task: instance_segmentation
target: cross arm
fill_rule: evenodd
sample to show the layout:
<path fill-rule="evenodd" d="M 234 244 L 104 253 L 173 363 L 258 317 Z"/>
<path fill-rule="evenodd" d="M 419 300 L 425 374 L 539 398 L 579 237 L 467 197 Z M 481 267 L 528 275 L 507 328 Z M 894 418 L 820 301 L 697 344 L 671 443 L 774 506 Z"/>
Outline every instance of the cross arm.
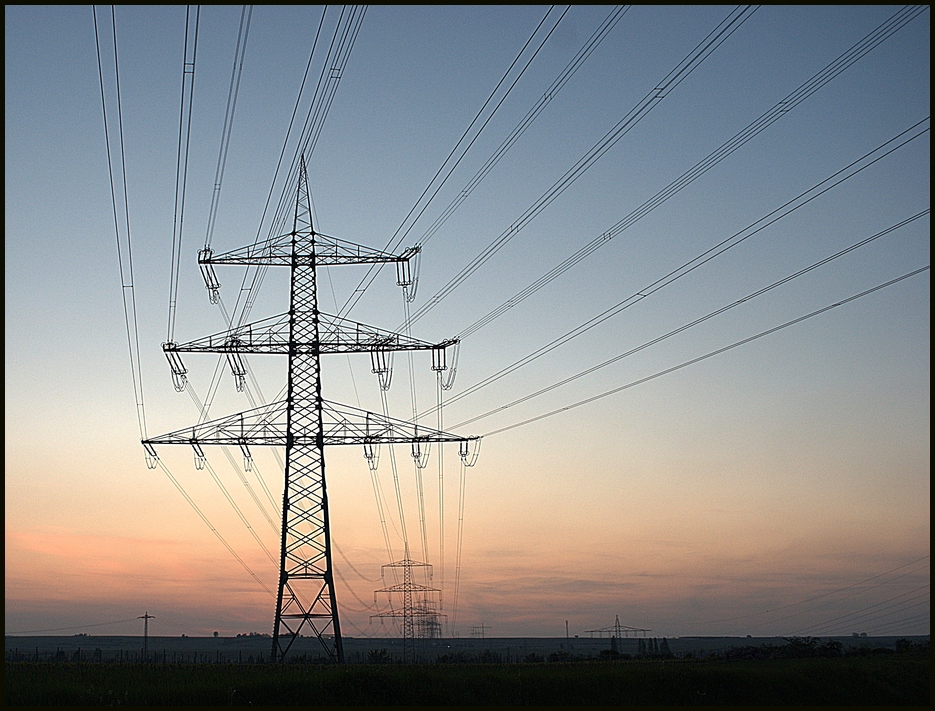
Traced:
<path fill-rule="evenodd" d="M 151 456 L 155 453 L 154 445 L 186 444 L 195 447 L 214 445 L 285 446 L 287 442 L 286 401 L 282 400 L 268 405 L 146 439 L 141 442 Z M 323 443 L 328 446 L 343 445 L 366 445 L 441 442 L 461 443 L 476 442 L 480 437 L 459 435 L 429 428 L 346 405 L 323 401 Z M 293 436 L 292 444 L 311 445 L 316 443 L 315 437 Z"/>
<path fill-rule="evenodd" d="M 440 349 L 456 344 L 458 339 L 450 339 L 437 343 L 431 343 L 332 315 L 320 314 L 319 339 L 318 349 L 321 354 Z M 185 343 L 164 342 L 163 349 L 167 353 L 193 352 L 275 354 L 287 354 L 289 350 L 289 314 L 286 313 L 217 333 Z M 315 343 L 296 341 L 295 346 L 297 353 L 310 351 L 315 347 Z"/>

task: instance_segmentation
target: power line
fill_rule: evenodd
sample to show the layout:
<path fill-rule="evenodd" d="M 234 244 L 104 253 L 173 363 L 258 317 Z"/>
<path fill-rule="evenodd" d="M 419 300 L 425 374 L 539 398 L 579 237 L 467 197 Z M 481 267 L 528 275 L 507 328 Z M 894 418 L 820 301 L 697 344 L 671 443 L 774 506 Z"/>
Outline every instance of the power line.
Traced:
<path fill-rule="evenodd" d="M 130 622 L 135 622 L 138 617 L 100 623 L 67 627 L 36 630 L 31 630 L 16 632 L 6 632 L 7 635 L 21 635 L 42 633 L 82 629 L 119 624 Z"/>
<path fill-rule="evenodd" d="M 920 623 L 930 620 L 930 611 L 926 611 L 915 615 L 879 625 L 865 630 L 869 634 L 878 635 L 881 631 L 885 631 L 890 634 L 894 634 L 899 630 L 903 630 L 909 628 L 918 628 Z"/>
<path fill-rule="evenodd" d="M 784 605 L 771 609 L 729 618 L 683 623 L 690 625 L 710 624 L 735 621 L 772 613 L 798 606 L 852 589 L 899 571 L 923 561 L 930 559 L 930 553 L 919 558 L 886 571 L 843 587 L 796 602 Z"/>
<path fill-rule="evenodd" d="M 141 438 L 147 437 L 142 375 L 140 359 L 139 334 L 134 279 L 126 174 L 125 147 L 120 96 L 119 68 L 115 14 L 115 7 L 111 7 L 114 50 L 114 70 L 119 129 L 120 165 L 126 240 L 126 258 L 120 237 L 120 225 L 114 165 L 110 143 L 110 129 L 107 116 L 101 47 L 96 10 L 96 6 L 92 6 L 101 93 L 105 141 L 112 200 L 119 268 L 121 281 L 121 293 L 124 311 L 136 411 Z"/>
<path fill-rule="evenodd" d="M 276 182 L 289 141 L 295 119 L 314 56 L 328 6 L 324 6 L 323 10 L 307 64 L 287 130 L 280 156 L 278 161 L 260 220 L 254 244 L 259 242 L 261 232 L 275 187 Z M 244 284 L 246 279 L 245 275 Z"/>
<path fill-rule="evenodd" d="M 672 91 L 680 84 L 747 20 L 758 9 L 745 6 L 739 12 L 735 9 L 691 51 L 688 55 L 609 131 L 580 158 L 508 228 L 497 237 L 412 315 L 411 322 L 415 323 L 436 306 L 499 251 L 602 157 Z"/>
<path fill-rule="evenodd" d="M 290 170 L 280 198 L 279 206 L 270 225 L 267 239 L 272 239 L 286 230 L 288 216 L 290 189 L 296 188 L 299 178 L 299 163 L 301 154 L 307 160 L 311 157 L 326 120 L 340 81 L 343 75 L 366 12 L 365 5 L 358 15 L 358 6 L 353 6 L 346 22 L 342 26 L 346 5 L 338 21 L 328 54 L 323 63 L 320 75 L 299 140 L 294 153 Z M 254 271 L 253 279 L 247 292 L 237 324 L 241 325 L 246 321 L 268 268 L 260 267 Z M 243 294 L 243 285 L 238 300 Z"/>
<path fill-rule="evenodd" d="M 197 514 L 229 552 L 255 581 L 271 596 L 275 597 L 274 593 L 269 589 L 265 583 L 258 577 L 241 557 L 235 551 L 221 534 L 213 525 L 172 474 L 161 459 L 156 459 L 157 463 L 173 484 L 182 495 Z"/>
<path fill-rule="evenodd" d="M 460 190 L 455 198 L 419 239 L 417 244 L 422 247 L 428 242 L 504 156 L 545 108 L 555 97 L 602 42 L 631 7 L 631 5 L 613 7 L 610 13 L 554 81 L 545 91 L 517 125 L 465 186 Z"/>
<path fill-rule="evenodd" d="M 773 290 L 834 260 L 866 245 L 930 213 L 930 208 L 918 213 L 881 231 L 777 281 L 664 334 L 566 378 L 497 408 L 454 425 L 454 430 L 539 396 L 581 378 L 674 336 Z"/>
<path fill-rule="evenodd" d="M 233 123 L 242 75 L 244 58 L 252 16 L 253 7 L 244 5 L 241 16 L 235 51 L 224 122 L 222 128 L 220 145 L 211 202 L 206 230 L 204 249 L 209 250 L 213 236 L 223 180 L 232 132 Z"/>
<path fill-rule="evenodd" d="M 570 7 L 565 10 L 520 71 L 485 121 L 454 163 L 416 217 L 401 236 L 401 231 L 447 165 L 469 134 L 471 130 L 530 44 L 554 8 L 554 4 L 547 11 L 486 100 L 445 159 L 385 246 L 384 251 L 396 249 L 424 212 L 485 128 L 520 79 L 563 18 Z M 338 312 L 339 316 L 346 315 L 356 304 L 380 271 L 379 264 L 370 267 L 352 294 Z"/>
<path fill-rule="evenodd" d="M 327 11 L 325 6 L 322 13 L 310 54 L 287 130 L 283 145 L 257 231 L 254 244 L 259 244 L 262 225 L 265 220 L 277 179 L 289 141 L 313 60 Z M 233 313 L 228 314 L 219 296 L 216 300 L 222 312 L 226 326 L 231 328 L 234 324 L 234 318 L 246 291 L 248 303 L 251 294 L 258 285 L 256 268 L 248 267 L 245 271 L 238 296 L 234 306 Z M 219 383 L 220 367 L 223 360 L 223 355 L 219 360 L 215 373 L 209 386 L 202 417 L 206 419 Z M 252 272 L 255 276 L 249 290 L 246 286 Z M 314 105 L 314 96 L 309 108 L 309 115 Z M 241 323 L 246 317 L 247 306 L 241 319 Z M 335 30 L 335 37 L 340 26 L 340 21 Z M 206 284 L 211 292 L 214 285 Z M 272 223 L 270 230 L 272 234 Z M 327 57 L 325 62 L 327 66 Z"/>
<path fill-rule="evenodd" d="M 848 303 L 885 288 L 928 270 L 931 265 L 927 265 L 909 273 L 807 314 L 726 346 L 645 377 L 555 410 L 482 434 L 485 438 L 547 418 L 593 402 L 671 373 L 764 337 Z"/>
<path fill-rule="evenodd" d="M 120 144 L 120 161 L 123 189 L 123 202 L 126 238 L 126 260 L 123 255 L 124 248 L 121 242 L 113 162 L 110 144 L 110 132 L 107 117 L 102 58 L 96 8 L 92 6 L 98 62 L 107 154 L 112 196 L 125 318 L 138 421 L 142 440 L 147 438 L 139 348 L 138 323 L 132 263 L 132 251 L 126 178 L 125 144 L 123 134 L 115 15 L 112 7 L 115 82 L 117 98 Z M 160 466 L 175 486 L 209 528 L 242 566 L 268 593 L 273 594 L 252 571 L 210 522 L 160 459 L 152 460 Z"/>
<path fill-rule="evenodd" d="M 929 117 L 918 122 L 757 220 L 640 289 L 621 301 L 506 367 L 476 383 L 448 400 L 449 405 L 500 379 L 574 339 L 683 277 L 819 197 L 929 131 Z"/>
<path fill-rule="evenodd" d="M 825 630 L 834 629 L 834 623 L 850 625 L 857 620 L 868 616 L 875 620 L 882 613 L 886 613 L 882 616 L 894 613 L 885 611 L 895 609 L 907 602 L 911 602 L 920 598 L 930 597 L 930 584 L 927 584 L 860 609 L 856 611 L 813 625 L 801 628 L 794 633 L 796 635 L 815 630 L 822 634 L 826 634 Z M 926 603 L 925 599 L 920 603 L 899 609 L 895 612 L 900 613 Z M 894 602 L 910 595 L 914 596 L 898 603 Z M 918 595 L 914 594 L 928 588 L 929 592 Z M 895 603 L 890 606 L 886 603 Z"/>
<path fill-rule="evenodd" d="M 606 231 L 510 298 L 464 329 L 457 337 L 463 339 L 475 333 L 514 307 L 596 251 L 707 172 L 765 129 L 784 116 L 928 8 L 926 7 L 903 8 L 758 118 Z"/>
<path fill-rule="evenodd" d="M 200 4 L 196 8 L 192 45 L 190 51 L 189 44 L 189 30 L 191 7 L 187 5 L 183 52 L 183 62 L 176 177 L 169 293 L 167 341 L 173 342 L 177 307 L 178 282 L 179 278 L 188 169 L 193 103 L 193 95 L 199 26 L 200 22 Z M 192 57 L 189 62 L 189 50 Z M 186 96 L 186 84 L 189 89 Z"/>

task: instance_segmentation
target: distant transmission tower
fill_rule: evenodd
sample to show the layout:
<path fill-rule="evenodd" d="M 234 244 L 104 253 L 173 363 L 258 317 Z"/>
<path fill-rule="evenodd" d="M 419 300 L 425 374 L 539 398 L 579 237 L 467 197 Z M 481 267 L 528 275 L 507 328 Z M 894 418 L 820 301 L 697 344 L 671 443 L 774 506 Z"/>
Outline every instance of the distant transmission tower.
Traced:
<path fill-rule="evenodd" d="M 441 591 L 428 585 L 417 584 L 413 579 L 413 568 L 422 568 L 428 581 L 432 579 L 432 565 L 410 559 L 408 545 L 405 545 L 404 559 L 382 566 L 382 576 L 385 580 L 388 569 L 393 572 L 394 579 L 399 579 L 397 570 L 402 570 L 402 583 L 387 586 L 374 592 L 374 601 L 380 593 L 386 594 L 390 605 L 391 610 L 373 615 L 370 619 L 401 619 L 403 635 L 403 661 L 414 661 L 416 653 L 415 644 L 416 638 L 436 638 L 441 636 L 441 627 L 438 617 L 447 618 L 438 612 L 434 595 Z M 394 605 L 397 600 L 401 603 L 401 608 Z"/>
<path fill-rule="evenodd" d="M 482 623 L 481 625 L 471 626 L 471 638 L 485 639 L 486 632 L 492 628 Z"/>
<path fill-rule="evenodd" d="M 379 251 L 315 232 L 312 222 L 305 158 L 301 160 L 293 231 L 255 245 L 216 255 L 209 248 L 199 252 L 199 264 L 210 294 L 220 286 L 212 265 L 287 266 L 291 271 L 290 307 L 287 313 L 183 344 L 168 342 L 163 345 L 178 390 L 185 387 L 185 371 L 180 352 L 225 353 L 239 386 L 245 371 L 242 354 L 271 353 L 288 355 L 287 399 L 142 441 L 155 467 L 155 444 L 187 444 L 194 449 L 196 464 L 204 462 L 203 445 L 240 446 L 248 465 L 251 459 L 249 446 L 284 446 L 286 450 L 282 518 L 280 571 L 271 658 L 282 662 L 300 632 L 310 629 L 316 635 L 330 660 L 342 663 L 344 658 L 334 583 L 325 470 L 324 447 L 331 445 L 363 445 L 367 453 L 377 444 L 459 442 L 462 454 L 480 438 L 459 436 L 323 400 L 320 361 L 321 354 L 370 352 L 375 362 L 386 362 L 390 351 L 433 350 L 438 359 L 456 339 L 433 344 L 319 312 L 316 275 L 318 266 L 396 263 L 399 284 L 405 283 L 410 261 L 420 252 L 417 246 L 397 255 Z"/>

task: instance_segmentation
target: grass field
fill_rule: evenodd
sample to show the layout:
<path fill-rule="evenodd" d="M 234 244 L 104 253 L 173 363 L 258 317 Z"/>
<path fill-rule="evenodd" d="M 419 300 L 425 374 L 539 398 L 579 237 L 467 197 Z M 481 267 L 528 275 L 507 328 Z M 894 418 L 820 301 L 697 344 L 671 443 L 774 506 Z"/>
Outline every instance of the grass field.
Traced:
<path fill-rule="evenodd" d="M 482 705 L 708 704 L 930 705 L 930 655 L 903 655 L 749 661 L 631 661 L 531 664 L 382 665 L 309 666 L 291 665 L 157 665 L 45 663 L 18 662 L 5 664 L 5 700 L 7 705 L 348 705 L 395 704 Z"/>

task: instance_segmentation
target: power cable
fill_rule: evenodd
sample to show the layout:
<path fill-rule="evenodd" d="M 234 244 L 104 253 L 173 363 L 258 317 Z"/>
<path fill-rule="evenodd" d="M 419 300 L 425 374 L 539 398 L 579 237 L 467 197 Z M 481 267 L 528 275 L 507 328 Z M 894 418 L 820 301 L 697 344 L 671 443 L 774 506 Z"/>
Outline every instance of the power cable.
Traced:
<path fill-rule="evenodd" d="M 283 147 L 276 167 L 267 198 L 260 220 L 254 244 L 259 242 L 262 229 L 276 183 L 298 110 L 312 63 L 320 34 L 327 10 L 327 5 L 323 10 L 303 78 L 285 137 Z M 252 269 L 248 267 L 245 271 L 240 290 L 234 309 L 235 314 L 245 290 L 247 281 Z M 225 325 L 229 328 L 233 326 L 233 319 L 222 306 L 222 313 L 224 317 Z M 215 381 L 213 379 L 210 387 L 209 385 L 208 406 L 213 400 L 213 394 L 216 389 Z M 216 369 L 215 377 L 219 374 Z"/>
<path fill-rule="evenodd" d="M 226 165 L 243 68 L 243 64 L 252 16 L 253 6 L 243 5 L 235 51 L 226 109 L 221 135 L 221 139 L 215 176 L 214 185 L 206 230 L 204 249 L 209 250 L 214 231 L 225 169 Z"/>
<path fill-rule="evenodd" d="M 424 463 L 421 459 L 421 450 L 417 453 L 413 450 L 412 455 L 418 504 L 422 552 L 422 562 L 429 564 L 427 530 L 425 512 L 422 471 Z M 418 429 L 417 398 L 415 380 L 413 351 L 408 351 L 407 356 L 412 414 L 412 424 Z M 411 329 L 408 325 L 409 301 L 405 291 L 402 292 L 402 298 L 407 327 L 405 334 L 407 338 L 411 339 Z M 426 586 L 428 586 L 428 568 L 422 568 Z M 425 442 L 426 448 L 430 444 Z M 424 455 L 428 457 L 428 450 Z"/>
<path fill-rule="evenodd" d="M 462 547 L 463 539 L 463 525 L 465 494 L 466 480 L 466 462 L 462 457 L 460 471 L 459 502 L 458 506 L 459 510 L 457 542 L 456 555 L 456 564 L 452 614 L 452 627 L 456 625 L 459 597 Z"/>
<path fill-rule="evenodd" d="M 662 335 L 566 378 L 520 398 L 457 424 L 454 429 L 467 425 L 551 391 L 652 346 L 756 298 L 836 259 L 862 247 L 930 213 L 930 208 L 885 229 L 775 282 Z"/>
<path fill-rule="evenodd" d="M 161 459 L 156 459 L 157 463 L 193 509 L 229 552 L 241 565 L 248 573 L 270 596 L 275 597 L 274 593 L 263 582 L 242 559 L 207 518 L 168 469 Z"/>
<path fill-rule="evenodd" d="M 278 562 L 274 560 L 265 545 L 256 533 L 232 498 L 229 492 L 212 467 L 204 459 L 204 464 L 227 500 L 250 532 L 273 562 L 278 565 Z M 247 489 L 254 502 L 268 522 L 274 533 L 279 535 L 280 531 L 258 498 L 227 447 L 221 448 L 238 477 Z M 189 382 L 186 388 L 197 409 L 201 404 L 194 390 Z"/>
<path fill-rule="evenodd" d="M 876 580 L 913 565 L 930 557 L 924 556 L 919 559 L 859 582 L 803 600 L 779 607 L 725 620 L 711 620 L 707 622 L 690 622 L 686 624 L 709 624 L 713 622 L 730 622 L 766 614 L 776 612 L 801 605 L 834 595 L 839 597 L 820 603 L 814 607 L 771 619 L 769 624 L 775 624 L 802 615 L 814 612 L 819 609 L 828 605 L 837 604 L 850 597 L 863 594 L 884 585 L 891 585 L 898 580 L 907 576 L 917 574 L 919 570 L 912 570 L 896 576 L 887 580 L 868 587 L 861 587 L 872 580 Z M 845 596 L 840 594 L 849 590 Z"/>
<path fill-rule="evenodd" d="M 430 240 L 512 147 L 591 55 L 631 7 L 631 5 L 613 7 L 610 13 L 554 81 L 529 110 L 520 122 L 501 143 L 496 150 L 427 230 L 418 241 L 416 245 L 423 246 Z"/>
<path fill-rule="evenodd" d="M 259 545 L 269 559 L 273 564 L 278 566 L 279 562 L 273 556 L 244 515 L 225 487 L 209 462 L 205 458 L 204 466 L 242 522 Z"/>
<path fill-rule="evenodd" d="M 285 136 L 283 145 L 271 183 L 270 189 L 261 216 L 254 242 L 255 245 L 259 243 L 262 227 L 266 217 L 291 134 L 311 67 L 327 11 L 326 5 L 323 10 L 315 36 L 309 58 L 298 93 L 296 101 Z M 234 314 L 238 310 L 239 304 L 245 290 L 247 282 L 252 270 L 248 267 L 245 272 L 234 308 Z M 233 327 L 233 314 L 229 315 L 225 310 L 224 314 L 227 327 Z M 213 384 L 209 389 L 209 393 L 213 388 Z"/>
<path fill-rule="evenodd" d="M 485 128 L 537 55 L 570 8 L 566 9 L 540 43 L 538 47 L 512 82 L 482 125 L 454 163 L 406 230 L 400 235 L 401 231 L 452 158 L 470 133 L 472 129 L 520 59 L 554 8 L 554 4 L 547 11 L 482 106 L 416 201 L 385 246 L 384 251 L 391 251 L 399 246 L 435 197 Z M 338 312 L 338 316 L 347 315 L 379 273 L 383 265 L 372 265 L 367 271 L 360 283 Z"/>
<path fill-rule="evenodd" d="M 476 383 L 448 400 L 450 404 L 467 396 L 526 365 L 588 331 L 683 277 L 781 219 L 866 169 L 929 131 L 928 116 L 864 155 L 729 237 L 714 245 L 616 304 L 508 366 Z"/>
<path fill-rule="evenodd" d="M 176 317 L 185 203 L 187 184 L 195 71 L 200 13 L 200 4 L 196 9 L 190 62 L 189 58 L 189 31 L 191 7 L 187 5 L 183 52 L 183 64 L 176 177 L 169 293 L 167 342 L 173 342 Z M 188 92 L 186 97 L 186 83 L 188 87 Z"/>
<path fill-rule="evenodd" d="M 335 95 L 338 82 L 342 76 L 348 59 L 355 43 L 367 11 L 367 6 L 360 6 L 360 14 L 353 18 L 345 27 L 336 55 L 341 57 L 337 67 L 331 66 L 331 77 L 334 81 L 330 84 L 330 91 L 327 101 L 319 104 L 312 125 L 316 127 L 313 133 L 310 133 L 300 152 L 309 157 L 313 154 Z M 355 7 L 354 12 L 359 8 Z"/>
<path fill-rule="evenodd" d="M 907 629 L 918 628 L 919 624 L 930 619 L 930 611 L 917 614 L 909 617 L 894 621 L 885 623 L 865 630 L 867 634 L 878 635 L 883 630 L 892 636 L 897 631 Z"/>
<path fill-rule="evenodd" d="M 849 624 L 864 617 L 871 616 L 871 619 L 876 619 L 875 615 L 901 605 L 906 602 L 910 602 L 923 597 L 930 597 L 930 596 L 930 583 L 906 592 L 889 598 L 851 613 L 846 614 L 817 624 L 803 627 L 792 634 L 798 635 L 816 630 L 818 634 L 827 634 L 825 630 L 834 629 L 834 623 L 841 623 L 845 621 Z M 897 610 L 901 612 L 926 603 L 924 599 L 921 603 Z M 915 596 L 898 603 L 894 602 L 910 595 Z M 920 595 L 913 595 L 927 588 L 929 592 Z M 890 606 L 886 603 L 895 603 Z M 885 606 L 880 608 L 881 604 Z"/>
<path fill-rule="evenodd" d="M 343 610 L 346 610 L 358 613 L 366 612 L 375 609 L 375 603 L 368 603 L 361 599 L 353 589 L 341 572 L 339 567 L 333 566 L 335 572 L 348 591 L 360 604 L 364 606 L 363 609 L 356 609 L 344 604 L 341 606 Z"/>
<path fill-rule="evenodd" d="M 115 7 L 111 7 L 114 50 L 114 67 L 119 130 L 120 162 L 126 241 L 125 249 L 120 238 L 121 233 L 114 164 L 110 143 L 110 130 L 107 114 L 101 47 L 96 10 L 96 6 L 92 6 L 101 93 L 105 140 L 111 191 L 122 296 L 134 394 L 134 400 L 141 440 L 147 436 L 140 355 L 139 335 L 132 255 L 132 241 L 130 227 L 126 173 L 125 149 L 120 94 L 119 69 L 115 15 Z"/>
<path fill-rule="evenodd" d="M 22 635 L 42 633 L 73 630 L 78 629 L 85 629 L 95 627 L 106 626 L 130 622 L 134 622 L 139 618 L 135 617 L 126 619 L 108 622 L 59 628 L 55 628 L 39 630 L 30 630 L 18 632 L 6 632 L 5 635 Z"/>
<path fill-rule="evenodd" d="M 259 242 L 262 226 L 266 216 L 275 187 L 276 182 L 289 141 L 297 112 L 301 103 L 301 99 L 317 46 L 324 20 L 328 7 L 325 6 L 320 20 L 304 75 L 299 90 L 296 101 L 286 134 L 283 147 L 275 170 L 270 189 L 261 217 L 254 243 L 255 245 Z"/>
<path fill-rule="evenodd" d="M 227 446 L 222 446 L 221 449 L 238 478 L 245 487 L 256 506 L 268 523 L 274 534 L 279 536 L 281 532 L 274 520 L 256 494 L 241 468 Z"/>
<path fill-rule="evenodd" d="M 396 460 L 394 446 L 390 443 L 388 446 L 390 457 L 392 473 L 399 513 L 399 517 L 401 532 L 401 537 L 405 547 L 408 551 L 408 538 L 404 512 L 403 501 L 399 484 L 399 480 Z M 386 392 L 381 386 L 380 390 L 383 408 L 383 414 L 389 421 L 389 413 Z"/>
<path fill-rule="evenodd" d="M 508 228 L 497 237 L 412 315 L 412 323 L 419 320 L 449 295 L 499 251 L 602 157 L 672 91 L 680 84 L 747 20 L 758 8 L 745 5 L 739 12 L 735 9 L 659 83 L 610 130 L 580 158 Z"/>
<path fill-rule="evenodd" d="M 295 151 L 289 175 L 280 198 L 279 207 L 271 223 L 267 239 L 271 240 L 284 231 L 291 197 L 298 180 L 300 156 L 304 156 L 307 162 L 311 156 L 327 117 L 340 80 L 343 75 L 366 12 L 366 6 L 358 13 L 358 7 L 354 5 L 346 23 L 341 24 L 344 17 L 343 9 L 327 56 L 323 64 L 318 86 L 312 100 L 301 137 Z M 237 323 L 242 326 L 253 307 L 256 296 L 269 267 L 265 265 L 255 269 L 251 285 L 247 292 L 241 313 Z M 329 69 L 328 81 L 324 81 L 325 69 Z"/>
<path fill-rule="evenodd" d="M 490 437 L 591 403 L 635 386 L 666 375 L 769 335 L 885 288 L 928 270 L 931 265 L 927 265 L 909 273 L 807 314 L 726 346 L 645 377 L 555 410 L 485 433 L 482 437 Z"/>
<path fill-rule="evenodd" d="M 475 333 L 567 271 L 661 205 L 808 98 L 928 8 L 926 7 L 903 8 L 758 118 L 606 231 L 509 299 L 463 330 L 456 336 L 462 340 Z"/>
<path fill-rule="evenodd" d="M 344 561 L 358 577 L 367 582 L 380 582 L 380 578 L 375 579 L 371 579 L 363 575 L 353 564 L 337 543 L 333 539 L 332 544 L 341 556 Z"/>
<path fill-rule="evenodd" d="M 114 7 L 112 9 L 112 20 L 114 51 L 114 64 L 120 144 L 120 161 L 122 180 L 127 255 L 125 261 L 123 255 L 124 250 L 120 238 L 120 229 L 112 153 L 110 146 L 110 131 L 107 119 L 102 57 L 96 7 L 92 6 L 104 121 L 105 136 L 112 197 L 124 309 L 138 421 L 142 440 L 147 438 L 142 378 L 139 356 L 139 333 L 132 261 L 132 243 L 130 231 L 124 138 L 120 92 L 118 48 Z M 272 591 L 259 579 L 211 523 L 162 461 L 157 457 L 156 461 L 173 484 L 208 527 L 249 574 L 272 596 Z"/>

